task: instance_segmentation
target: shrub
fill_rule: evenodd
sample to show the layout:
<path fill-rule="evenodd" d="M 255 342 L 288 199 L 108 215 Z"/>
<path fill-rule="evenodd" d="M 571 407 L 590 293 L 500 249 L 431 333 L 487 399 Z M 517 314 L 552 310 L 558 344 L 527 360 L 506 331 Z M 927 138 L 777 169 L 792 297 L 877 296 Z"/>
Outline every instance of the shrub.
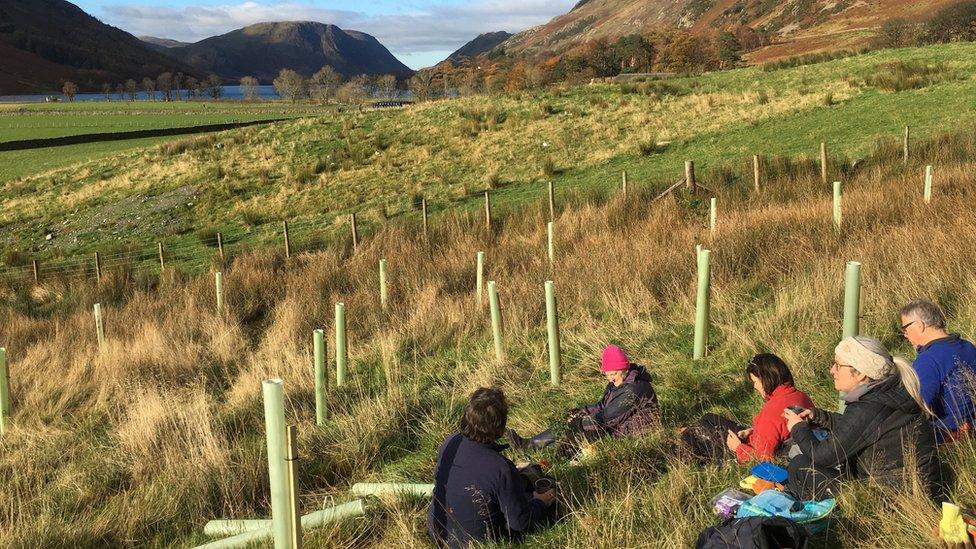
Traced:
<path fill-rule="evenodd" d="M 655 138 L 651 138 L 647 139 L 642 139 L 638 140 L 637 145 L 638 152 L 640 156 L 649 156 L 663 152 L 667 148 L 666 145 L 659 144 Z"/>
<path fill-rule="evenodd" d="M 757 94 L 756 101 L 758 105 L 765 105 L 769 103 L 769 96 L 765 90 L 760 90 Z"/>
<path fill-rule="evenodd" d="M 546 178 L 550 178 L 554 176 L 557 171 L 556 167 L 555 162 L 551 157 L 546 157 L 543 161 L 541 169 L 542 173 Z"/>
<path fill-rule="evenodd" d="M 865 85 L 879 88 L 887 91 L 898 92 L 913 89 L 920 89 L 955 77 L 955 73 L 943 63 L 931 64 L 898 61 L 879 65 L 864 80 Z"/>

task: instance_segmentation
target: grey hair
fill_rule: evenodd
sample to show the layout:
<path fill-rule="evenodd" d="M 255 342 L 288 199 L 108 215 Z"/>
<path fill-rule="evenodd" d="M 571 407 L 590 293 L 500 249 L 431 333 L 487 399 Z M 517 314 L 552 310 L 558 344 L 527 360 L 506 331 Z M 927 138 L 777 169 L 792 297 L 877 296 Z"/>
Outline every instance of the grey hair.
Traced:
<path fill-rule="evenodd" d="M 871 352 L 883 358 L 888 365 L 891 375 L 895 374 L 899 375 L 901 383 L 911 397 L 925 414 L 931 417 L 936 416 L 921 397 L 920 381 L 916 372 L 909 361 L 901 357 L 893 357 L 884 345 L 878 340 L 871 337 L 858 335 L 853 338 Z"/>
<path fill-rule="evenodd" d="M 925 299 L 916 299 L 902 306 L 900 311 L 900 315 L 911 319 L 923 322 L 925 325 L 944 330 L 946 326 L 946 321 L 945 316 L 941 308 L 934 303 Z"/>

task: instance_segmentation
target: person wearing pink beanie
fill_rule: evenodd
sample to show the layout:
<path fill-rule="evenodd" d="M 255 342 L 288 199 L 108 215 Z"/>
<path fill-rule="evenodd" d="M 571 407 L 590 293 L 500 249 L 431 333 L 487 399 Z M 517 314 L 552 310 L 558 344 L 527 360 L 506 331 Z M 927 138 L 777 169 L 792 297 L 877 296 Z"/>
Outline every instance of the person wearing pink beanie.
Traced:
<path fill-rule="evenodd" d="M 631 362 L 626 353 L 617 345 L 608 345 L 602 351 L 600 369 L 608 382 L 601 399 L 593 404 L 572 409 L 569 413 L 565 438 L 556 436 L 553 427 L 530 438 L 524 438 L 511 428 L 505 433 L 512 448 L 523 450 L 542 448 L 558 442 L 565 453 L 574 454 L 583 442 L 592 442 L 603 437 L 625 437 L 642 435 L 657 421 L 659 408 L 657 396 L 645 367 Z"/>

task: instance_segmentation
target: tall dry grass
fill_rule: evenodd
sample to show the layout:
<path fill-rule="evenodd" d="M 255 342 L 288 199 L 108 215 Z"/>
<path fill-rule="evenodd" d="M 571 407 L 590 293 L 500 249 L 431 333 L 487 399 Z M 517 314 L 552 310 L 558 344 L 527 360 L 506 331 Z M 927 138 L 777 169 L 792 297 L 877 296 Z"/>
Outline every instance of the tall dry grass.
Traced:
<path fill-rule="evenodd" d="M 51 279 L 38 289 L 17 285 L 1 288 L 0 342 L 9 352 L 13 400 L 13 426 L 0 443 L 0 547 L 171 546 L 199 543 L 204 522 L 219 517 L 251 518 L 269 515 L 259 381 L 271 376 L 285 379 L 287 417 L 300 426 L 301 489 L 306 510 L 340 498 L 350 483 L 365 480 L 428 480 L 439 442 L 454 428 L 467 393 L 479 385 L 501 385 L 513 405 L 510 424 L 521 431 L 544 428 L 570 405 L 595 399 L 603 386 L 594 366 L 601 346 L 619 342 L 651 370 L 664 405 L 662 429 L 643 440 L 602 442 L 592 461 L 577 465 L 556 462 L 555 473 L 565 481 L 568 517 L 552 531 L 530 538 L 529 544 L 583 547 L 688 545 L 711 520 L 706 500 L 743 476 L 736 468 L 698 470 L 668 451 L 674 428 L 710 410 L 730 412 L 746 422 L 759 404 L 742 381 L 741 364 L 756 351 L 772 349 L 792 364 L 799 385 L 827 407 L 836 399 L 826 371 L 840 328 L 843 265 L 849 259 L 864 263 L 863 330 L 904 352 L 909 349 L 894 336 L 894 313 L 902 302 L 924 294 L 946 305 L 953 328 L 971 335 L 976 327 L 974 193 L 976 139 L 970 131 L 917 144 L 917 159 L 906 169 L 891 144 L 885 144 L 845 181 L 843 231 L 837 236 L 832 225 L 830 195 L 809 163 L 777 161 L 760 195 L 704 178 L 719 194 L 719 231 L 713 240 L 707 234 L 705 201 L 680 194 L 655 204 L 638 188 L 627 200 L 560 193 L 554 275 L 547 263 L 544 201 L 503 217 L 490 234 L 475 214 L 435 217 L 428 249 L 415 225 L 386 224 L 353 255 L 343 242 L 287 260 L 268 250 L 238 257 L 224 272 L 227 315 L 215 314 L 212 276 L 187 278 L 171 271 L 151 285 L 114 271 L 98 286 Z M 857 483 L 845 496 L 821 545 L 914 547 L 933 543 L 929 531 L 936 521 L 937 509 L 912 487 L 895 494 Z M 310 546 L 424 546 L 424 502 L 408 501 L 383 505 L 369 517 L 307 534 Z M 311 330 L 330 326 L 334 304 L 340 300 L 347 304 L 352 382 L 328 393 L 329 425 L 315 429 Z M 700 241 L 713 250 L 712 352 L 702 363 L 690 362 L 695 276 L 694 245 Z M 488 278 L 499 282 L 508 360 L 494 362 L 485 308 L 477 306 L 473 288 L 476 250 L 486 250 Z M 543 281 L 552 276 L 558 291 L 565 374 L 560 388 L 548 387 Z M 976 499 L 976 451 L 970 441 L 944 453 L 957 472 L 953 495 L 963 503 Z M 391 304 L 385 313 L 379 307 L 376 264 L 381 257 L 389 261 Z M 93 302 L 105 303 L 107 346 L 98 352 L 91 314 Z M 937 165 L 933 204 L 921 205 L 922 162 Z"/>

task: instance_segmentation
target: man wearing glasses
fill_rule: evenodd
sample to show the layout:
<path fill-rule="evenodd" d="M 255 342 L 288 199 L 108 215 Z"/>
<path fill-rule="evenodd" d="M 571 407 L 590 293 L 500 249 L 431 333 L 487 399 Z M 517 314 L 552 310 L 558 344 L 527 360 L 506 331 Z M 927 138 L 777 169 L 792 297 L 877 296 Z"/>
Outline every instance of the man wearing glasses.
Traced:
<path fill-rule="evenodd" d="M 900 311 L 900 332 L 915 347 L 917 354 L 913 366 L 919 377 L 923 399 L 936 415 L 934 421 L 938 441 L 951 441 L 967 434 L 975 426 L 976 410 L 973 399 L 976 394 L 976 346 L 956 334 L 949 334 L 946 329 L 945 315 L 938 305 L 923 299 L 916 299 L 903 306 Z"/>

